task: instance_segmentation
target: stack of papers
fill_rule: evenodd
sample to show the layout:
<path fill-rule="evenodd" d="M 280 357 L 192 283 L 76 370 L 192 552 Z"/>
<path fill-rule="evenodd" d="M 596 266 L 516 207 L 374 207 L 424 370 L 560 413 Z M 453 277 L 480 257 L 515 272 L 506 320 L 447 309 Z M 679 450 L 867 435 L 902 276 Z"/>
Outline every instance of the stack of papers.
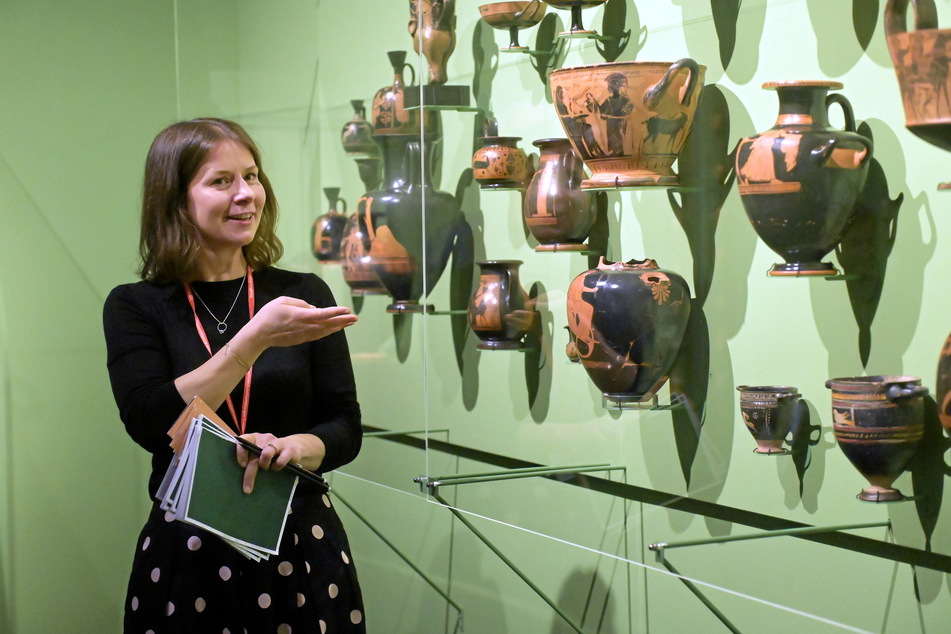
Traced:
<path fill-rule="evenodd" d="M 188 407 L 169 432 L 175 455 L 156 495 L 162 509 L 172 514 L 175 519 L 201 528 L 217 535 L 250 559 L 260 560 L 278 552 L 291 503 L 299 478 L 289 470 L 273 471 L 260 469 L 256 476 L 253 492 L 247 495 L 242 489 L 244 471 L 236 461 L 236 446 L 239 442 L 232 431 L 199 399 Z"/>

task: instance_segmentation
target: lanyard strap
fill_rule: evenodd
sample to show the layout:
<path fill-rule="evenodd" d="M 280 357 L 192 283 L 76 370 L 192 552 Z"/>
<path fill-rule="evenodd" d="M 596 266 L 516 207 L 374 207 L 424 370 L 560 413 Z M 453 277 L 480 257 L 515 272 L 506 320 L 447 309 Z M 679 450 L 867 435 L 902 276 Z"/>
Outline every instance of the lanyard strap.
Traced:
<path fill-rule="evenodd" d="M 230 394 L 226 397 L 226 403 L 237 427 L 239 435 L 245 433 L 250 399 L 250 390 L 253 366 L 245 374 L 244 380 L 241 415 L 239 419 Z M 193 292 L 188 282 L 184 283 L 187 300 L 193 312 L 196 329 L 201 340 L 209 354 L 213 356 L 211 346 L 205 330 L 198 316 Z M 248 299 L 249 319 L 254 316 L 255 297 L 253 275 L 249 265 L 246 272 L 248 292 Z"/>

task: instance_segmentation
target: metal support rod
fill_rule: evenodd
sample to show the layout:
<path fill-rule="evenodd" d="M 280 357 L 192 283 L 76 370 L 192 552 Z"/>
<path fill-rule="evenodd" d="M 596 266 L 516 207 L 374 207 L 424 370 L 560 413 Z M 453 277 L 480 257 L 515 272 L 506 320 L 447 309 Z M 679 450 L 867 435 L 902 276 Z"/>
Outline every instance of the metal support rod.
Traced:
<path fill-rule="evenodd" d="M 378 431 L 364 432 L 363 437 L 379 437 L 384 438 L 389 436 L 410 435 L 424 434 L 443 433 L 448 433 L 450 429 L 419 429 L 421 430 L 399 431 Z"/>
<path fill-rule="evenodd" d="M 386 537 L 364 516 L 352 505 L 335 490 L 332 490 L 333 495 L 338 499 L 360 520 L 387 546 L 399 557 L 445 600 L 449 604 L 457 611 L 457 619 L 454 631 L 459 632 L 463 631 L 463 609 L 423 571 L 416 565 Z"/>
<path fill-rule="evenodd" d="M 466 484 L 492 482 L 531 477 L 585 473 L 589 471 L 604 471 L 624 469 L 624 467 L 612 466 L 608 464 L 599 464 L 595 465 L 589 465 L 558 467 L 537 467 L 522 469 L 514 469 L 497 472 L 491 472 L 479 474 L 463 474 L 455 476 L 448 476 L 437 478 L 430 478 L 426 476 L 419 476 L 413 479 L 420 485 L 422 491 L 424 486 L 432 492 L 436 492 L 440 486 L 450 486 Z"/>
<path fill-rule="evenodd" d="M 677 576 L 680 580 L 732 633 L 739 634 L 741 633 L 714 604 L 691 582 L 687 579 L 671 564 L 668 561 L 661 559 L 661 563 L 672 573 Z"/>
<path fill-rule="evenodd" d="M 553 601 L 536 585 L 486 537 L 457 510 L 433 490 L 432 495 L 437 501 L 451 512 L 456 518 L 491 550 L 525 583 L 541 598 L 573 629 L 579 634 L 585 634 L 583 630 Z"/>
<path fill-rule="evenodd" d="M 649 549 L 657 552 L 658 561 L 663 562 L 665 549 L 702 545 L 785 536 L 793 536 L 814 533 L 822 533 L 869 528 L 891 527 L 890 521 L 822 527 L 807 527 L 775 530 L 758 533 L 742 535 L 735 535 L 669 543 L 661 542 L 650 544 Z"/>

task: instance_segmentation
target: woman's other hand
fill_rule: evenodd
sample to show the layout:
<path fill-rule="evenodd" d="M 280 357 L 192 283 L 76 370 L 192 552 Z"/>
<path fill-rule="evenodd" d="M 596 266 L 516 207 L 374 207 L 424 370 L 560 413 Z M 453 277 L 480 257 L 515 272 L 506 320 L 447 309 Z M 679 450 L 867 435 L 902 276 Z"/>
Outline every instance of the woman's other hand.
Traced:
<path fill-rule="evenodd" d="M 284 437 L 277 437 L 268 433 L 248 433 L 240 437 L 261 448 L 262 452 L 258 455 L 250 452 L 238 443 L 236 450 L 237 463 L 245 470 L 242 486 L 245 493 L 252 493 L 258 471 L 262 469 L 279 471 L 289 464 L 296 464 L 311 471 L 318 469 L 323 460 L 326 450 L 323 441 L 311 434 L 296 434 Z"/>

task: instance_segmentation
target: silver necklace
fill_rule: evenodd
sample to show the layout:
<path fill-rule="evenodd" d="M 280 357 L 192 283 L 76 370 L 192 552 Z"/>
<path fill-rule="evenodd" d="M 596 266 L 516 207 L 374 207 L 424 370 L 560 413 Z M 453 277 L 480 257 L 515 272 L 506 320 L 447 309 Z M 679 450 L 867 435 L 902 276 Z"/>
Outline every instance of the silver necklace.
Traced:
<path fill-rule="evenodd" d="M 219 334 L 224 334 L 228 328 L 226 322 L 233 310 L 241 294 L 247 275 L 247 273 L 242 279 L 238 292 L 228 312 L 223 319 L 218 319 L 194 288 L 192 290 L 193 294 L 198 298 L 201 303 L 206 309 L 211 316 L 217 323 L 217 330 Z"/>

